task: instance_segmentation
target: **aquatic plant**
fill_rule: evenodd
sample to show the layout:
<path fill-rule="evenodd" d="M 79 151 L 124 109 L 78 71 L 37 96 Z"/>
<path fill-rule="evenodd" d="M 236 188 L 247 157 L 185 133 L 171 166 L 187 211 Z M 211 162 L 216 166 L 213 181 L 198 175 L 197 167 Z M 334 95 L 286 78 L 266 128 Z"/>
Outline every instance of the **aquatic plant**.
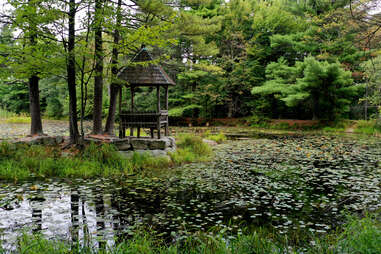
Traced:
<path fill-rule="evenodd" d="M 263 254 L 273 253 L 273 254 L 296 253 L 322 254 L 331 253 L 381 253 L 381 225 L 377 217 L 368 215 L 365 218 L 353 217 L 348 222 L 335 232 L 324 235 L 313 235 L 309 240 L 296 245 L 288 241 L 286 236 L 281 237 L 277 237 L 270 233 L 262 230 L 229 237 L 219 234 L 211 234 L 204 232 L 198 232 L 186 238 L 182 239 L 170 244 L 166 243 L 154 232 L 138 230 L 129 238 L 117 240 L 115 246 L 99 245 L 90 245 L 79 242 L 72 243 L 58 240 L 48 240 L 39 234 L 34 235 L 24 234 L 18 238 L 17 253 L 51 254 L 52 253 L 59 254 L 74 253 L 91 254 L 95 253 L 104 254 L 124 253 L 135 254 L 187 253 L 190 254 L 246 254 L 250 253 Z M 0 248 L 0 253 L 7 253 L 6 250 Z"/>
<path fill-rule="evenodd" d="M 210 131 L 206 131 L 203 135 L 203 137 L 209 140 L 212 140 L 218 143 L 219 144 L 224 142 L 228 139 L 227 138 L 223 132 L 221 131 L 217 134 L 211 134 Z"/>

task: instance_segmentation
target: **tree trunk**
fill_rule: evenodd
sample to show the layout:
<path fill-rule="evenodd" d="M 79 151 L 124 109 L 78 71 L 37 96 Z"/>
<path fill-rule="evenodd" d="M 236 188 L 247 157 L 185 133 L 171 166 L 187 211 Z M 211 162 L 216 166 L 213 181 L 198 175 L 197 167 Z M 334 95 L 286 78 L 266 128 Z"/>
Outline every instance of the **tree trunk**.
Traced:
<path fill-rule="evenodd" d="M 96 60 L 95 66 L 94 89 L 94 94 L 93 117 L 93 134 L 102 134 L 102 111 L 103 89 L 103 65 L 102 32 L 102 4 L 103 0 L 96 0 L 95 3 L 95 62 Z"/>
<path fill-rule="evenodd" d="M 33 136 L 34 135 L 39 135 L 43 134 L 40 105 L 39 90 L 39 78 L 36 74 L 32 74 L 30 78 L 29 79 L 29 95 L 31 122 L 31 130 L 30 134 Z M 30 24 L 30 44 L 32 47 L 36 45 L 37 34 L 35 33 L 36 29 L 35 25 Z M 27 2 L 30 3 L 30 1 Z"/>
<path fill-rule="evenodd" d="M 313 97 L 313 108 L 312 110 L 313 116 L 312 120 L 319 120 L 319 97 L 317 96 L 315 97 Z"/>
<path fill-rule="evenodd" d="M 69 115 L 70 137 L 71 143 L 78 144 L 79 140 L 78 120 L 77 115 L 77 108 L 76 85 L 76 80 L 75 59 L 75 55 L 74 51 L 75 43 L 75 15 L 76 13 L 75 0 L 70 0 L 69 23 L 68 51 L 67 72 L 67 81 L 69 93 Z"/>
<path fill-rule="evenodd" d="M 39 135 L 43 134 L 40 106 L 39 93 L 39 78 L 35 75 L 34 75 L 29 78 L 29 98 L 30 104 L 31 126 L 31 130 L 30 134 L 33 136 L 34 135 Z"/>
<path fill-rule="evenodd" d="M 116 27 L 114 33 L 114 44 L 112 52 L 112 69 L 111 67 L 112 75 L 112 82 L 110 88 L 110 101 L 109 105 L 108 116 L 105 128 L 105 133 L 112 135 L 114 134 L 114 129 L 116 109 L 117 99 L 119 90 L 119 85 L 115 83 L 117 76 L 118 70 L 117 66 L 118 62 L 118 53 L 119 55 L 118 46 L 120 37 L 119 32 L 119 28 L 121 24 L 121 12 L 120 14 L 121 8 L 122 0 L 118 0 L 117 15 L 116 20 L 117 18 Z"/>
<path fill-rule="evenodd" d="M 228 118 L 232 118 L 233 116 L 234 109 L 234 105 L 233 98 L 232 99 L 228 101 L 228 112 L 227 116 Z"/>

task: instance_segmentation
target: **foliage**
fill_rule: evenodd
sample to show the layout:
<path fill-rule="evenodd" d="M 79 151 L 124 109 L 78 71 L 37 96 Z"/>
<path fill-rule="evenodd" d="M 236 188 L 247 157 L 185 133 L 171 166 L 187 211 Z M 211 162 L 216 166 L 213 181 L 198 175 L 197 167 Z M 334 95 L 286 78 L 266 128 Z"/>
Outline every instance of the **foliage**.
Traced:
<path fill-rule="evenodd" d="M 165 1 L 148 0 L 122 6 L 120 13 L 115 0 L 103 6 L 102 15 L 104 36 L 103 61 L 105 69 L 102 108 L 102 117 L 107 114 L 109 92 L 107 87 L 111 82 L 122 83 L 111 76 L 112 67 L 120 68 L 131 65 L 131 59 L 143 43 L 147 46 L 155 59 L 154 63 L 159 63 L 178 84 L 170 88 L 169 97 L 170 115 L 175 116 L 209 118 L 232 117 L 247 117 L 254 114 L 261 118 L 308 119 L 313 115 L 317 118 L 330 119 L 350 117 L 348 110 L 350 106 L 358 105 L 359 99 L 364 97 L 365 90 L 359 85 L 357 92 L 350 89 L 351 78 L 356 85 L 368 83 L 368 101 L 374 108 L 379 105 L 377 75 L 380 31 L 375 24 L 357 22 L 356 17 L 365 18 L 364 13 L 371 7 L 358 3 L 352 3 L 352 8 L 348 8 L 349 0 L 332 1 L 234 0 L 226 2 L 218 0 L 183 1 L 175 6 Z M 52 118 L 66 117 L 69 113 L 69 101 L 66 83 L 67 37 L 67 24 L 68 2 L 55 6 L 51 0 L 17 1 L 8 1 L 1 16 L 4 24 L 0 29 L 0 107 L 15 113 L 27 112 L 29 107 L 27 80 L 31 74 L 39 74 L 41 106 L 45 116 Z M 84 118 L 92 118 L 94 92 L 93 86 L 94 66 L 94 29 L 97 24 L 94 20 L 94 2 L 79 1 L 77 10 L 84 10 L 76 24 L 82 28 L 75 33 L 76 78 L 78 99 L 84 99 Z M 139 89 L 135 96 L 144 111 L 154 109 L 155 97 L 145 89 Z M 317 77 L 333 74 L 341 82 L 335 89 L 324 82 L 315 82 Z M 330 93 L 338 92 L 340 96 L 331 96 L 317 99 L 312 90 Z M 119 62 L 115 64 L 109 59 L 114 48 L 119 52 Z M 120 36 L 119 43 L 113 43 L 112 34 L 117 30 Z M 275 89 L 279 83 L 282 91 L 264 92 L 263 87 Z M 35 45 L 30 45 L 28 39 L 36 35 Z M 117 12 L 122 14 L 121 24 L 117 25 Z M 122 101 L 129 101 L 131 94 L 125 93 Z M 368 18 L 378 20 L 378 16 L 372 12 Z M 286 84 L 293 84 L 289 88 L 283 89 Z M 364 53 L 370 46 L 375 49 Z M 312 58 L 319 62 L 312 65 Z M 308 107 L 296 107 L 304 103 Z M 347 83 L 343 89 L 343 82 Z"/>
<path fill-rule="evenodd" d="M 198 161 L 205 161 L 210 159 L 213 153 L 211 148 L 203 142 L 201 137 L 196 136 L 188 134 L 182 134 L 177 137 L 177 150 L 169 154 L 173 162 L 176 164 L 186 163 Z"/>
<path fill-rule="evenodd" d="M 360 120 L 359 122 L 358 120 L 354 130 L 356 133 L 360 133 L 372 135 L 380 135 L 381 133 L 381 127 L 377 125 L 376 120 L 364 121 L 366 120 Z"/>
<path fill-rule="evenodd" d="M 31 121 L 30 117 L 24 116 L 18 116 L 14 117 L 10 117 L 5 120 L 6 123 L 30 123 Z"/>
<path fill-rule="evenodd" d="M 252 89 L 252 93 L 257 94 L 276 94 L 280 100 L 284 101 L 287 106 L 294 107 L 302 104 L 307 105 L 312 114 L 315 119 L 320 118 L 332 120 L 341 114 L 349 111 L 349 106 L 351 102 L 351 97 L 355 96 L 358 90 L 358 88 L 352 85 L 351 73 L 346 71 L 337 63 L 320 62 L 312 57 L 306 57 L 303 62 L 296 62 L 294 66 L 288 66 L 286 61 L 282 58 L 276 63 L 269 64 L 266 70 L 269 81 L 265 82 L 263 86 L 256 87 Z"/>
<path fill-rule="evenodd" d="M 361 66 L 363 69 L 367 84 L 366 85 L 369 90 L 369 95 L 368 93 L 367 98 L 363 98 L 363 100 L 367 100 L 367 101 L 370 105 L 380 108 L 377 110 L 381 111 L 381 84 L 380 86 L 381 80 L 381 55 L 362 63 Z"/>
<path fill-rule="evenodd" d="M 202 136 L 207 139 L 210 140 L 212 140 L 218 143 L 218 144 L 222 143 L 227 140 L 227 138 L 223 132 L 222 131 L 217 134 L 211 134 L 211 133 L 209 130 L 204 133 L 203 134 Z"/>
<path fill-rule="evenodd" d="M 53 177 L 68 178 L 81 178 L 108 177 L 112 178 L 127 177 L 131 174 L 147 171 L 154 169 L 164 169 L 172 166 L 174 163 L 178 165 L 184 163 L 206 160 L 210 158 L 212 154 L 210 147 L 202 142 L 201 138 L 183 135 L 178 143 L 179 149 L 170 154 L 170 159 L 167 157 L 154 157 L 147 153 L 132 152 L 130 157 L 126 157 L 120 154 L 113 145 L 106 144 L 100 145 L 92 143 L 85 147 L 83 151 L 74 151 L 62 153 L 58 147 L 32 146 L 23 146 L 6 143 L 0 143 L 0 179 L 11 180 L 15 181 L 32 178 L 49 178 Z"/>
<path fill-rule="evenodd" d="M 10 112 L 2 108 L 0 108 L 0 119 L 6 119 L 8 118 L 17 116 L 17 114 L 13 112 Z"/>
<path fill-rule="evenodd" d="M 167 245 L 156 236 L 153 232 L 141 230 L 137 232 L 129 239 L 125 239 L 113 247 L 97 249 L 79 243 L 72 245 L 63 241 L 55 240 L 47 240 L 41 235 L 37 234 L 33 235 L 27 234 L 23 234 L 18 241 L 17 251 L 21 253 L 29 252 L 37 254 L 54 253 L 80 253 L 87 254 L 98 253 L 102 254 L 121 253 L 142 253 L 146 254 L 163 253 L 210 253 L 223 254 L 234 253 L 238 254 L 257 253 L 283 253 L 287 252 L 298 253 L 312 253 L 316 254 L 331 253 L 380 253 L 381 249 L 381 226 L 377 217 L 373 215 L 366 215 L 364 218 L 350 217 L 348 222 L 335 232 L 325 235 L 315 235 L 310 242 L 305 242 L 303 248 L 299 246 L 294 246 L 288 242 L 286 237 L 276 238 L 271 233 L 261 230 L 251 233 L 236 236 L 228 242 L 226 238 L 222 235 L 212 235 L 202 232 L 189 237 L 183 241 L 173 244 Z"/>

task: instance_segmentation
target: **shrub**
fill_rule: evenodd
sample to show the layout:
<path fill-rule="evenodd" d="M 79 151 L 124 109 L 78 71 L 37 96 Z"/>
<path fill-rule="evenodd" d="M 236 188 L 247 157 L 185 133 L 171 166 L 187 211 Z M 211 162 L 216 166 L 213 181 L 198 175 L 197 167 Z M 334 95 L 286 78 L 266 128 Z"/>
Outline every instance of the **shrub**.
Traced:
<path fill-rule="evenodd" d="M 227 140 L 227 137 L 223 134 L 225 133 L 220 132 L 219 134 L 213 135 L 208 135 L 207 134 L 206 139 L 212 140 L 218 143 L 219 144 Z"/>
<path fill-rule="evenodd" d="M 179 136 L 178 137 L 177 147 L 182 149 L 186 149 L 191 152 L 199 156 L 209 156 L 213 153 L 211 149 L 208 145 L 203 142 L 201 137 L 195 136 L 188 134 L 184 134 Z"/>
<path fill-rule="evenodd" d="M 374 135 L 378 133 L 381 133 L 381 127 L 378 127 L 375 120 L 371 120 L 367 121 L 363 120 L 359 120 L 356 125 L 355 132 L 357 133 L 361 133 L 370 135 Z"/>

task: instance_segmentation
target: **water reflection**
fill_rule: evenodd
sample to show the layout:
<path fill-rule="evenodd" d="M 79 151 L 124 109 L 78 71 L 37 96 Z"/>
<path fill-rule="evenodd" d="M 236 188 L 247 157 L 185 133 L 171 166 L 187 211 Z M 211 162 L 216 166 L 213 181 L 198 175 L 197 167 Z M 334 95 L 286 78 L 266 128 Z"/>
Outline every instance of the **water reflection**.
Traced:
<path fill-rule="evenodd" d="M 250 225 L 270 225 L 280 232 L 303 229 L 324 233 L 342 220 L 340 210 L 360 211 L 367 209 L 376 209 L 381 207 L 381 180 L 379 159 L 380 151 L 379 147 L 374 148 L 339 144 L 321 150 L 322 143 L 325 147 L 327 142 L 317 140 L 307 141 L 295 139 L 293 140 L 279 140 L 245 141 L 226 144 L 216 151 L 216 161 L 206 164 L 189 164 L 180 169 L 183 174 L 174 174 L 166 178 L 133 178 L 117 183 L 104 179 L 89 181 L 79 180 L 69 181 L 30 182 L 14 184 L 0 182 L 0 230 L 5 248 L 10 248 L 16 241 L 17 235 L 26 228 L 28 233 L 38 231 L 46 236 L 75 241 L 97 247 L 114 244 L 114 240 L 129 237 L 136 228 L 143 225 L 162 234 L 163 238 L 171 241 L 183 235 L 200 230 L 204 231 L 216 226 L 233 233 L 239 231 L 241 226 Z M 326 153 L 328 148 L 333 150 L 330 154 Z M 305 147 L 305 152 L 297 147 Z M 330 159 L 331 153 L 337 157 Z"/>

